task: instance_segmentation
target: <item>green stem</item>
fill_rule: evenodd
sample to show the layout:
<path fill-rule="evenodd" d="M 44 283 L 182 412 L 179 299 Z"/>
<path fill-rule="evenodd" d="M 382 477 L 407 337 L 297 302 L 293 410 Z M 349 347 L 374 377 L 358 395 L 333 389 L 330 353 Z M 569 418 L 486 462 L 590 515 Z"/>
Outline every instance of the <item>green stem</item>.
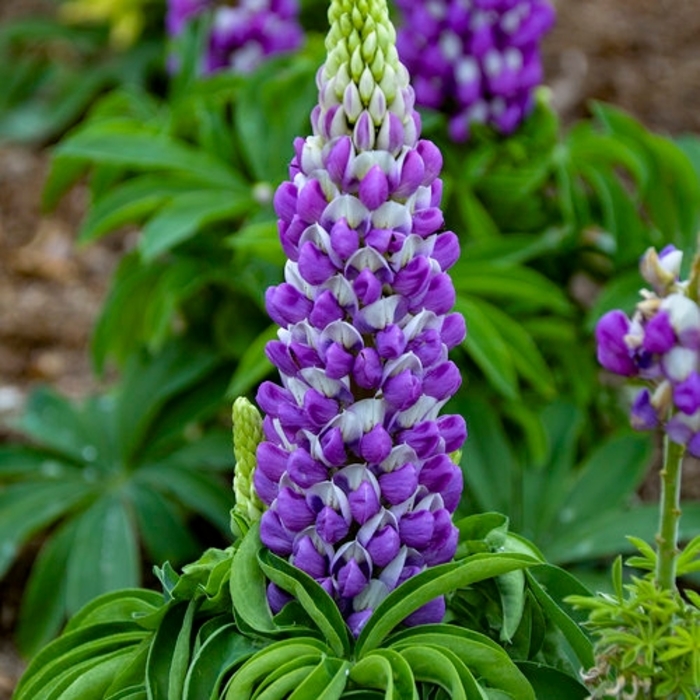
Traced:
<path fill-rule="evenodd" d="M 681 512 L 680 507 L 681 468 L 685 447 L 674 443 L 666 435 L 664 446 L 664 463 L 660 473 L 661 485 L 659 531 L 656 537 L 657 547 L 657 563 L 655 581 L 660 588 L 668 590 L 674 590 L 676 585 L 676 561 L 678 553 L 678 529 Z"/>

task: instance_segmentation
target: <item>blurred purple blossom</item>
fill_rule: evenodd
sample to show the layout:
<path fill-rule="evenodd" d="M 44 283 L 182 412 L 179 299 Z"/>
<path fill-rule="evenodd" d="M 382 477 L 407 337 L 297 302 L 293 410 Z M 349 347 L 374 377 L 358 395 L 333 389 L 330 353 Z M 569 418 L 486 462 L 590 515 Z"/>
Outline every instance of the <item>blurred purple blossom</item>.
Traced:
<path fill-rule="evenodd" d="M 296 49 L 303 43 L 303 30 L 298 21 L 298 0 L 241 0 L 233 5 L 223 4 L 217 0 L 169 0 L 166 24 L 170 36 L 179 35 L 191 19 L 207 12 L 211 15 L 206 55 L 202 58 L 202 72 L 209 73 L 228 69 L 245 74 L 255 69 L 265 58 L 279 53 Z"/>
<path fill-rule="evenodd" d="M 431 0 L 424 2 L 409 0 L 395 0 L 403 19 L 398 36 L 399 55 L 412 74 L 418 105 L 445 111 L 449 116 L 450 138 L 459 142 L 468 139 L 472 123 L 488 123 L 504 134 L 511 134 L 530 112 L 534 104 L 533 92 L 543 79 L 539 44 L 556 19 L 554 9 L 547 0 Z"/>

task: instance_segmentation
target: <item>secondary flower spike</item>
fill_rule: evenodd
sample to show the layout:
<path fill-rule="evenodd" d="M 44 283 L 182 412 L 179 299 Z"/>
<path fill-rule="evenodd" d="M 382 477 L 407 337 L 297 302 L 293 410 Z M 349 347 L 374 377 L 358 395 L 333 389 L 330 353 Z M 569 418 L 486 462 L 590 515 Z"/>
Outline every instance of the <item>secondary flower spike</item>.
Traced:
<path fill-rule="evenodd" d="M 411 0 L 395 0 L 404 20 L 399 32 L 398 45 L 400 56 L 412 73 L 418 104 L 445 111 L 450 115 L 449 128 L 451 138 L 456 141 L 467 140 L 472 123 L 488 123 L 503 134 L 512 133 L 533 108 L 533 91 L 542 81 L 543 75 L 539 44 L 554 23 L 555 11 L 547 0 L 432 0 L 428 3 Z"/>
<path fill-rule="evenodd" d="M 641 273 L 654 290 L 642 290 L 643 297 L 631 319 L 621 310 L 610 311 L 601 318 L 596 329 L 599 362 L 609 371 L 641 380 L 645 385 L 634 400 L 631 411 L 631 423 L 637 429 L 647 431 L 661 425 L 672 442 L 687 446 L 691 454 L 700 458 L 700 309 L 697 302 L 698 284 L 698 260 L 694 266 L 690 280 L 679 280 L 683 253 L 671 245 L 657 253 L 652 247 L 641 259 Z"/>
<path fill-rule="evenodd" d="M 240 0 L 231 6 L 214 0 L 169 0 L 166 24 L 170 36 L 179 35 L 191 19 L 207 11 L 211 12 L 211 18 L 207 48 L 202 67 L 203 72 L 210 73 L 226 69 L 244 73 L 254 70 L 266 57 L 298 48 L 303 43 L 303 31 L 298 20 L 299 11 L 298 0 Z"/>
<path fill-rule="evenodd" d="M 440 208 L 442 155 L 434 144 L 420 138 L 420 126 L 408 73 L 397 57 L 394 32 L 384 0 L 332 0 L 326 62 L 317 73 L 319 100 L 311 115 L 313 135 L 296 139 L 288 180 L 279 186 L 274 199 L 282 245 L 287 255 L 285 281 L 265 294 L 268 313 L 279 325 L 278 339 L 267 344 L 266 353 L 279 370 L 281 383 L 263 382 L 256 398 L 265 415 L 254 480 L 257 493 L 268 507 L 261 519 L 261 539 L 266 546 L 315 578 L 337 602 L 353 632 L 357 635 L 379 602 L 400 583 L 429 566 L 452 559 L 458 536 L 451 517 L 461 497 L 462 473 L 449 457 L 466 439 L 466 424 L 459 415 L 438 415 L 442 406 L 457 391 L 462 377 L 447 352 L 465 338 L 463 316 L 451 312 L 456 296 L 447 271 L 460 256 L 457 235 L 444 229 Z M 438 599 L 412 615 L 409 623 L 439 621 L 444 614 L 444 600 Z M 271 584 L 267 596 L 274 611 L 286 602 L 284 593 Z"/>

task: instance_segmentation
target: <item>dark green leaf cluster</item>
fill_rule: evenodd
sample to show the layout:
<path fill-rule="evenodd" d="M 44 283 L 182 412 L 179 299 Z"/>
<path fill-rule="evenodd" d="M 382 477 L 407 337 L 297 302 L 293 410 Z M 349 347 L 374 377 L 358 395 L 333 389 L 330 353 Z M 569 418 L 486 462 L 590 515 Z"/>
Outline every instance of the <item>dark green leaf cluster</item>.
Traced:
<path fill-rule="evenodd" d="M 631 583 L 623 584 L 622 561 L 619 556 L 613 567 L 613 594 L 590 597 L 574 595 L 566 600 L 580 609 L 588 611 L 588 620 L 585 625 L 595 637 L 595 663 L 583 676 L 594 698 L 663 698 L 667 700 L 690 700 L 698 697 L 700 690 L 700 596 L 693 590 L 684 591 L 685 597 L 676 590 L 661 589 L 653 578 L 657 555 L 645 541 L 632 538 L 640 553 L 626 563 L 653 572 L 643 578 L 633 577 Z M 700 568 L 697 556 L 700 546 L 700 538 L 695 538 L 678 558 L 678 574 L 690 573 Z"/>
<path fill-rule="evenodd" d="M 193 516 L 210 523 L 209 534 L 228 531 L 232 495 L 221 472 L 232 468 L 230 434 L 212 427 L 212 419 L 217 415 L 226 378 L 218 357 L 206 349 L 182 343 L 172 344 L 155 360 L 144 355 L 132 357 L 117 388 L 76 405 L 47 388 L 34 392 L 17 427 L 27 442 L 0 446 L 0 575 L 6 574 L 22 548 L 35 537 L 41 544 L 25 590 L 16 638 L 24 653 L 31 654 L 58 632 L 67 618 L 96 596 L 110 590 L 140 585 L 143 552 L 152 561 L 185 562 L 201 551 L 201 541 L 193 529 Z"/>
<path fill-rule="evenodd" d="M 0 30 L 0 140 L 25 143 L 43 143 L 59 137 L 79 120 L 94 101 L 107 90 L 124 85 L 144 88 L 153 86 L 162 75 L 164 47 L 162 32 L 148 34 L 133 48 L 126 52 L 116 53 L 105 48 L 107 43 L 107 27 L 68 27 L 53 19 L 28 18 L 20 21 L 6 23 Z"/>
<path fill-rule="evenodd" d="M 454 562 L 429 569 L 404 583 L 381 603 L 357 639 L 353 639 L 335 603 L 312 578 L 261 547 L 256 525 L 228 550 L 210 550 L 178 576 L 168 564 L 158 571 L 164 590 L 164 599 L 147 591 L 127 590 L 105 595 L 90 603 L 72 619 L 63 635 L 34 658 L 16 691 L 16 700 L 100 697 L 107 700 L 147 698 L 188 699 L 302 698 L 485 699 L 584 698 L 586 691 L 576 678 L 577 669 L 592 662 L 591 646 L 562 597 L 587 591 L 564 572 L 543 563 L 532 545 L 509 534 L 504 516 L 489 514 L 460 521 L 460 551 Z M 400 624 L 405 617 L 438 595 L 448 595 L 449 611 L 446 623 L 405 628 Z M 264 590 L 269 579 L 294 597 L 276 616 L 271 615 Z M 481 603 L 495 602 L 488 622 L 478 622 Z"/>

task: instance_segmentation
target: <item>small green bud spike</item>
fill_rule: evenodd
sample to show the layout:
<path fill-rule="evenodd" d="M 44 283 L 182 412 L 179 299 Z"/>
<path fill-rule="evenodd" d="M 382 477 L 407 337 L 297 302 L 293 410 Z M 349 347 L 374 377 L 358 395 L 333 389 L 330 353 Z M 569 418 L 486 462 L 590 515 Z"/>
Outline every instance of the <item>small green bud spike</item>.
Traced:
<path fill-rule="evenodd" d="M 234 472 L 233 487 L 236 501 L 232 514 L 235 520 L 237 515 L 250 525 L 259 520 L 264 509 L 264 505 L 255 492 L 253 479 L 256 466 L 256 449 L 263 439 L 262 418 L 256 407 L 244 397 L 239 397 L 234 402 L 232 412 L 234 454 L 236 461 Z"/>
<path fill-rule="evenodd" d="M 326 39 L 327 58 L 324 68 L 324 79 L 329 80 L 335 77 L 344 65 L 352 81 L 359 85 L 362 80 L 360 91 L 364 108 L 368 105 L 373 86 L 369 81 L 380 83 L 387 65 L 392 71 L 392 75 L 405 73 L 405 69 L 401 66 L 396 48 L 396 31 L 390 19 L 386 0 L 332 0 L 328 14 L 330 29 Z M 342 99 L 345 82 L 344 78 L 336 83 L 338 97 Z M 394 99 L 391 93 L 388 99 Z"/>
<path fill-rule="evenodd" d="M 461 462 L 462 455 L 462 451 L 461 449 L 453 452 L 448 455 L 450 459 L 455 465 L 460 466 Z"/>

